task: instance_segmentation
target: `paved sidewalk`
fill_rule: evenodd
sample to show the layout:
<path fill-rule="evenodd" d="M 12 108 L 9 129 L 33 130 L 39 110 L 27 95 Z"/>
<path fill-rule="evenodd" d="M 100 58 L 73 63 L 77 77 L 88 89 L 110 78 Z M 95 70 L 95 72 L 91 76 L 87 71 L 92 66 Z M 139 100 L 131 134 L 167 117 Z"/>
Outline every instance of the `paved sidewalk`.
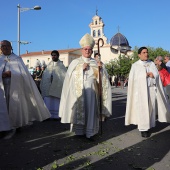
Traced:
<path fill-rule="evenodd" d="M 21 132 L 18 133 L 11 139 L 6 140 L 0 139 L 0 170 L 35 170 L 39 169 L 48 170 L 54 169 L 71 170 L 76 170 L 80 169 L 89 170 L 136 170 L 170 170 L 170 128 L 168 123 L 161 123 L 157 122 L 156 128 L 153 128 L 151 132 L 151 137 L 146 139 L 142 138 L 139 132 L 134 125 L 124 126 L 124 119 L 126 103 L 126 98 L 127 88 L 123 89 L 112 87 L 113 115 L 104 122 L 103 123 L 103 134 L 96 136 L 96 142 L 91 142 L 82 136 L 82 138 L 74 136 L 74 134 L 69 132 L 69 124 L 62 124 L 58 121 L 52 121 L 36 122 L 32 125 L 21 128 Z"/>

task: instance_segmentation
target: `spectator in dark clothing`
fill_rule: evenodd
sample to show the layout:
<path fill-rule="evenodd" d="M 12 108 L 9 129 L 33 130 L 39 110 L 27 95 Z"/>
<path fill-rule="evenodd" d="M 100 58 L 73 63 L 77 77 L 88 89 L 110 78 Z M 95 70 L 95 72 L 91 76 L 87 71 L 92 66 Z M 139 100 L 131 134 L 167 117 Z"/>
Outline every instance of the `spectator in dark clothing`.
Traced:
<path fill-rule="evenodd" d="M 119 86 L 118 85 L 118 76 L 115 76 L 115 87 Z"/>
<path fill-rule="evenodd" d="M 124 87 L 127 87 L 128 85 L 128 78 L 126 78 L 124 83 Z"/>
<path fill-rule="evenodd" d="M 121 75 L 120 78 L 120 83 L 121 89 L 124 89 L 124 83 L 125 79 L 124 75 Z"/>
<path fill-rule="evenodd" d="M 109 80 L 111 87 L 112 85 L 112 78 L 109 74 Z"/>
<path fill-rule="evenodd" d="M 165 56 L 164 59 L 165 64 L 166 63 L 167 70 L 170 74 L 170 56 Z"/>

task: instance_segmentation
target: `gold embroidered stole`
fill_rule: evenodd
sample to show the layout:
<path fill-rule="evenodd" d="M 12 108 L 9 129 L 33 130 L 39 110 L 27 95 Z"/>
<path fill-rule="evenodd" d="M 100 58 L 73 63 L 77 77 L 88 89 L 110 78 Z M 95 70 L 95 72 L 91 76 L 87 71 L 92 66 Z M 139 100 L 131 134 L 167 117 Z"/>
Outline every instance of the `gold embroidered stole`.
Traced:
<path fill-rule="evenodd" d="M 84 59 L 80 59 L 80 60 L 74 71 L 75 79 L 75 90 L 77 99 L 76 106 L 76 112 L 77 124 L 81 124 L 84 125 L 85 123 L 85 118 L 84 105 L 83 88 L 83 64 L 86 63 L 82 60 Z M 107 95 L 108 83 L 109 83 L 108 81 L 107 74 L 104 69 L 101 74 L 102 80 L 102 114 L 107 114 L 107 101 L 108 93 Z M 95 77 L 97 82 L 99 82 L 99 76 L 98 67 L 92 60 L 90 63 L 90 67 L 92 67 L 94 73 L 94 77 Z"/>
<path fill-rule="evenodd" d="M 78 62 L 80 63 L 76 66 L 74 74 L 75 74 L 75 90 L 77 99 L 76 106 L 77 110 L 76 108 L 77 121 L 77 124 L 83 124 L 83 125 L 85 124 L 85 120 L 84 105 L 83 89 L 83 65 L 82 61 L 80 62 Z"/>

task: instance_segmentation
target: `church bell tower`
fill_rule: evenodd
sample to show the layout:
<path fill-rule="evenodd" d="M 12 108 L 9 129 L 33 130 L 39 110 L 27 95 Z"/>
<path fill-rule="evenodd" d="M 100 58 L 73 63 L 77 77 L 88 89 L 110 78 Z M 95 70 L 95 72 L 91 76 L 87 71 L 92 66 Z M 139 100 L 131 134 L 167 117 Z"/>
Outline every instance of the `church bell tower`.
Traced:
<path fill-rule="evenodd" d="M 89 26 L 91 30 L 91 35 L 93 38 L 95 42 L 95 46 L 98 46 L 96 45 L 97 43 L 99 38 L 102 38 L 104 42 L 104 45 L 108 44 L 107 43 L 107 39 L 104 34 L 104 26 L 105 26 L 103 22 L 101 17 L 98 16 L 97 11 L 96 9 L 96 14 L 92 19 L 92 21 L 89 25 Z"/>

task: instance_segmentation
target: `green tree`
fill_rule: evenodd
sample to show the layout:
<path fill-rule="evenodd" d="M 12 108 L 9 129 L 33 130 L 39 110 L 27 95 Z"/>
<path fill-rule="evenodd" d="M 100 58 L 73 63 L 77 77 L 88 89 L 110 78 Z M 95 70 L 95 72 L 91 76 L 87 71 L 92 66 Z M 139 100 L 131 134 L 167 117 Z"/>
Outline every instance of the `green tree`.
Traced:
<path fill-rule="evenodd" d="M 121 55 L 117 58 L 119 59 L 111 60 L 109 63 L 105 64 L 105 66 L 108 72 L 108 74 L 112 76 L 113 75 L 122 75 L 127 76 L 129 73 L 131 67 L 132 59 L 128 58 L 123 55 L 121 57 Z"/>
<path fill-rule="evenodd" d="M 148 45 L 147 49 L 148 47 L 149 59 L 150 59 L 154 61 L 154 60 L 157 56 L 161 56 L 164 57 L 166 55 L 170 55 L 170 52 L 161 48 L 162 47 L 153 48 L 155 47 L 149 47 Z M 134 52 L 132 59 L 133 57 L 133 62 L 137 61 L 138 59 L 138 49 L 140 48 L 136 47 L 135 47 L 133 51 L 133 54 Z"/>
<path fill-rule="evenodd" d="M 135 47 L 133 51 L 133 55 L 130 57 L 129 58 L 124 55 L 120 55 L 118 58 L 119 59 L 111 60 L 109 63 L 105 64 L 106 70 L 107 68 L 108 73 L 110 76 L 117 75 L 121 75 L 128 76 L 129 73 L 131 68 L 131 65 L 138 60 L 139 60 L 138 53 L 138 49 L 140 48 L 136 47 Z M 150 47 L 146 47 L 148 48 L 149 58 L 150 59 L 154 61 L 154 59 L 158 56 L 162 56 L 164 57 L 166 55 L 170 55 L 170 52 L 159 47 L 158 48 Z"/>

